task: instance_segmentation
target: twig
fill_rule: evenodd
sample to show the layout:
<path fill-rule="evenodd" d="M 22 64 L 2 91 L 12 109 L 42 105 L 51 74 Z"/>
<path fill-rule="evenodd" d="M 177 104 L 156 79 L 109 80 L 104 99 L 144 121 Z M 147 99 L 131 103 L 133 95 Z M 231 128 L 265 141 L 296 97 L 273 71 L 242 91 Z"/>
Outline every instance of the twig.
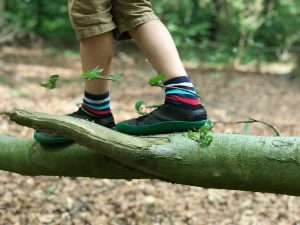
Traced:
<path fill-rule="evenodd" d="M 250 119 L 246 121 L 230 122 L 223 122 L 217 121 L 213 123 L 216 124 L 220 123 L 225 124 L 234 124 L 249 123 L 261 123 L 268 126 L 273 129 L 277 136 L 281 136 L 281 132 L 280 131 L 277 127 L 270 123 L 265 121 L 257 120 L 252 118 L 248 118 Z"/>
<path fill-rule="evenodd" d="M 281 134 L 278 128 L 274 125 L 268 122 L 254 119 L 253 118 L 249 118 L 249 120 L 248 121 L 244 121 L 236 122 L 236 124 L 243 123 L 261 123 L 268 126 L 273 129 L 277 136 L 281 136 Z"/>

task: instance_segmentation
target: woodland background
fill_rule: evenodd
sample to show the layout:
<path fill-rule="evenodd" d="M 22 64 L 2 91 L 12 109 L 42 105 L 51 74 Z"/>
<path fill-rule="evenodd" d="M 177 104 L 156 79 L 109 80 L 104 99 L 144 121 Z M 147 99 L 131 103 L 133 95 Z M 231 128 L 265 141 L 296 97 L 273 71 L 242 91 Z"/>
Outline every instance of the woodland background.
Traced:
<path fill-rule="evenodd" d="M 251 63 L 260 64 L 264 62 L 277 61 L 299 61 L 300 43 L 300 2 L 296 0 L 261 0 L 247 1 L 241 0 L 231 1 L 209 0 L 163 0 L 157 1 L 153 0 L 153 8 L 170 30 L 178 47 L 182 50 L 183 55 L 190 58 L 200 58 L 204 61 L 231 64 L 247 64 Z M 0 42 L 8 42 L 23 41 L 22 44 L 38 40 L 45 40 L 68 47 L 76 45 L 77 41 L 68 20 L 66 0 L 53 1 L 37 0 L 1 0 L 0 7 L 1 20 L 0 24 L 2 36 Z"/>
<path fill-rule="evenodd" d="M 300 74 L 299 70 L 300 60 L 300 0 L 255 0 L 251 1 L 237 0 L 232 1 L 208 0 L 152 0 L 155 11 L 170 30 L 181 54 L 184 64 L 200 95 L 204 97 L 209 116 L 215 123 L 214 132 L 231 132 L 254 135 L 274 135 L 274 131 L 260 124 L 236 125 L 236 121 L 246 120 L 250 117 L 272 123 L 280 129 L 282 135 L 291 136 L 300 136 Z M 252 225 L 300 225 L 300 201 L 299 197 L 269 194 L 207 189 L 172 184 L 155 180 L 98 180 L 86 178 L 34 177 L 27 177 L 0 171 L 0 225 L 27 225 L 62 224 L 66 225 L 99 224 L 154 224 L 229 225 L 233 224 Z M 0 112 L 16 107 L 54 114 L 65 114 L 76 110 L 76 103 L 82 101 L 83 85 L 77 79 L 81 72 L 81 67 L 77 41 L 68 18 L 66 0 L 47 1 L 43 0 L 0 0 Z M 131 40 L 117 44 L 112 72 L 122 72 L 126 74 L 122 80 L 111 83 L 112 110 L 117 122 L 126 119 L 138 116 L 134 108 L 135 101 L 142 99 L 150 105 L 163 102 L 163 91 L 147 86 L 147 81 L 155 72 Z M 0 134 L 32 138 L 33 130 L 15 124 L 5 117 L 0 115 Z M 46 82 L 51 74 L 60 74 L 61 82 L 57 89 L 51 91 L 43 89 L 38 83 Z"/>

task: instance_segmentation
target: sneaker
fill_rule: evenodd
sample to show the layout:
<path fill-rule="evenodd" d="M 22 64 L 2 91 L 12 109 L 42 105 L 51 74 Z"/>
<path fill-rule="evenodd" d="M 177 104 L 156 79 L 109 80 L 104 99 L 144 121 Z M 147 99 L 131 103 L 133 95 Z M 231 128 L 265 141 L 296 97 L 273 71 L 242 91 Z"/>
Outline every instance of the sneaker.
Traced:
<path fill-rule="evenodd" d="M 77 118 L 86 120 L 106 127 L 111 128 L 115 127 L 114 119 L 112 114 L 109 114 L 109 116 L 104 118 L 98 118 L 89 114 L 85 110 L 80 107 L 76 112 L 67 115 L 69 116 Z M 34 139 L 41 143 L 46 144 L 59 144 L 71 142 L 73 141 L 71 140 L 61 136 L 54 133 L 50 133 L 42 130 L 36 130 L 34 134 Z"/>
<path fill-rule="evenodd" d="M 206 124 L 212 124 L 211 120 L 207 119 L 207 114 L 205 108 L 200 104 L 198 109 L 179 108 L 171 104 L 164 104 L 159 106 L 159 107 L 149 114 L 142 116 L 138 118 L 127 120 L 117 124 L 116 129 L 120 132 L 128 134 L 138 135 L 157 134 L 163 133 L 182 132 L 192 130 L 197 130 Z"/>

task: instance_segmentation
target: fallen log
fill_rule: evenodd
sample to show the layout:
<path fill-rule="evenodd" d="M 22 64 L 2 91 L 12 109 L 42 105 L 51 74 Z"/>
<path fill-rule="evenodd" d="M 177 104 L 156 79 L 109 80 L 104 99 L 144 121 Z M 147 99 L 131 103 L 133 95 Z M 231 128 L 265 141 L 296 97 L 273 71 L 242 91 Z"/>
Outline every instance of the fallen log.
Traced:
<path fill-rule="evenodd" d="M 12 120 L 20 124 L 34 128 L 39 128 L 58 133 L 77 142 L 72 144 L 55 146 L 44 146 L 31 139 L 25 139 L 1 136 L 0 141 L 0 170 L 15 172 L 25 175 L 84 176 L 100 178 L 123 179 L 155 178 L 165 181 L 208 188 L 210 188 L 265 192 L 300 196 L 300 137 L 272 137 L 250 136 L 234 134 L 212 134 L 213 140 L 209 146 L 200 148 L 195 141 L 188 139 L 186 133 L 169 134 L 140 137 L 126 135 L 89 122 L 66 116 L 56 116 L 20 110 L 15 110 L 8 114 Z"/>

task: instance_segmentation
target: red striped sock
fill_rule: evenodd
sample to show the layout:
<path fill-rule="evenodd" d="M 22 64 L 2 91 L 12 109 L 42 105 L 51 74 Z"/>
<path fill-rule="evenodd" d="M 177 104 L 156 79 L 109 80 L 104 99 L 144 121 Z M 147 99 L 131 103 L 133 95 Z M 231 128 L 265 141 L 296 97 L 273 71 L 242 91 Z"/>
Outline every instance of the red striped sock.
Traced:
<path fill-rule="evenodd" d="M 98 118 L 103 117 L 103 118 L 107 117 L 111 115 L 110 102 L 109 92 L 99 95 L 94 95 L 87 92 L 85 92 L 83 100 L 82 109 L 87 113 Z"/>
<path fill-rule="evenodd" d="M 196 94 L 194 87 L 189 78 L 190 77 L 184 76 L 180 76 L 182 77 L 177 77 L 164 82 L 165 88 L 166 86 L 165 92 L 166 96 L 165 97 L 165 103 L 174 105 L 180 107 L 192 109 L 198 109 L 201 105 L 199 99 L 199 98 Z"/>

